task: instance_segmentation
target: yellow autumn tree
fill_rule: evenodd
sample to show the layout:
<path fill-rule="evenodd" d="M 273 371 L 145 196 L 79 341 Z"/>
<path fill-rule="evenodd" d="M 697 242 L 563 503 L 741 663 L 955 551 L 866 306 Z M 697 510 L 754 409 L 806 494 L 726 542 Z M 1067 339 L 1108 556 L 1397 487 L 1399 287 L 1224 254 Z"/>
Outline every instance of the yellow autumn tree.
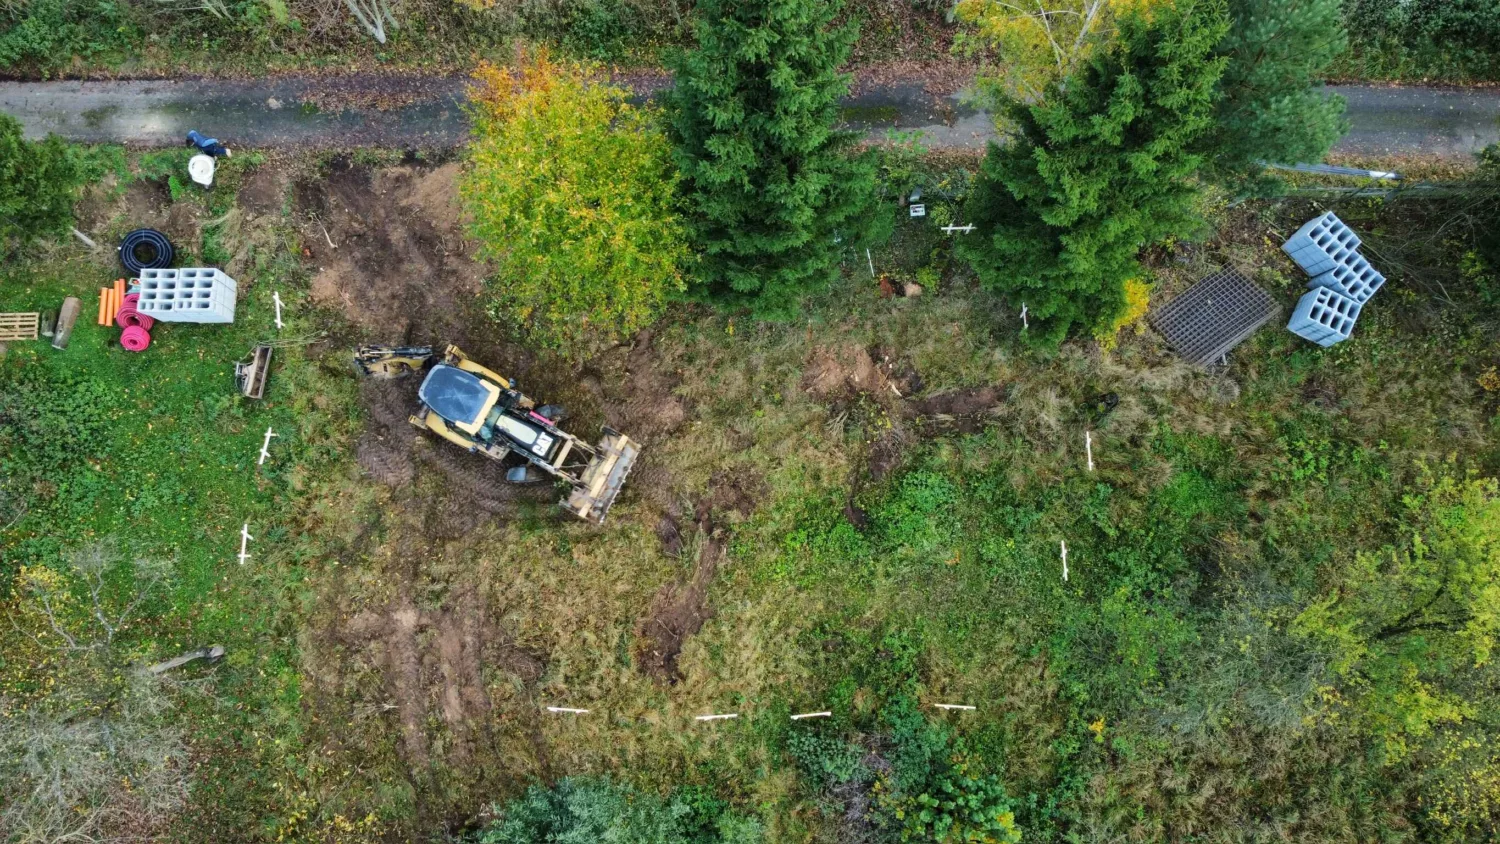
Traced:
<path fill-rule="evenodd" d="M 677 178 L 668 143 L 651 111 L 628 104 L 625 90 L 593 81 L 587 67 L 553 61 L 541 51 L 514 70 L 481 64 L 470 96 L 474 118 L 468 165 L 459 188 L 482 253 L 496 268 L 488 283 L 490 315 L 524 329 L 534 341 L 577 357 L 595 344 L 615 340 L 655 320 L 669 297 L 684 287 L 681 265 L 688 256 L 685 231 L 674 210 Z"/>
<path fill-rule="evenodd" d="M 1096 50 L 1112 41 L 1116 33 L 1116 21 L 1124 14 L 1150 15 L 1153 10 L 1174 0 L 962 0 L 956 9 L 959 19 L 966 25 L 959 42 L 961 49 L 987 54 L 994 60 L 977 76 L 976 83 L 988 96 L 1032 102 L 1041 100 L 1048 84 L 1066 78 Z"/>

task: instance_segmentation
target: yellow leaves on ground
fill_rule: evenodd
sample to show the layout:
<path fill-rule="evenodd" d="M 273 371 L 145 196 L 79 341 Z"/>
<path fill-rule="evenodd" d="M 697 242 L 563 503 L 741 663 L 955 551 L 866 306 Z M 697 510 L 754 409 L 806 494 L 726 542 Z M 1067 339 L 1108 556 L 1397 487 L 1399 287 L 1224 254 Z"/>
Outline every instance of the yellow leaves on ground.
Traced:
<path fill-rule="evenodd" d="M 1119 314 L 1107 326 L 1101 326 L 1096 338 L 1107 349 L 1112 349 L 1118 343 L 1118 335 L 1121 330 L 1134 325 L 1145 316 L 1149 309 L 1150 290 L 1146 283 L 1139 279 L 1129 279 L 1123 285 L 1124 305 Z"/>

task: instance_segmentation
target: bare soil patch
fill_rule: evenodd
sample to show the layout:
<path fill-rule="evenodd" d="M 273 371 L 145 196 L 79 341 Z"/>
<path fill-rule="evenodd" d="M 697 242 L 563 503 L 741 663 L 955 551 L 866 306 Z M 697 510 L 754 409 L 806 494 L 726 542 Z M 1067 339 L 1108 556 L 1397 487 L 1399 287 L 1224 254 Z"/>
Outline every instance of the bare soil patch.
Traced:
<path fill-rule="evenodd" d="M 279 215 L 282 211 L 290 181 L 284 168 L 272 166 L 260 166 L 247 176 L 240 189 L 237 199 L 238 207 L 251 216 Z"/>
<path fill-rule="evenodd" d="M 924 437 L 942 433 L 973 433 L 985 427 L 1006 399 L 1005 388 L 995 385 L 955 390 L 918 398 L 927 386 L 914 365 L 895 351 L 878 347 L 866 349 L 851 345 L 840 347 L 819 346 L 810 353 L 801 381 L 801 388 L 828 406 L 829 410 L 860 428 L 869 440 L 865 466 L 869 479 L 878 481 L 900 467 L 909 448 Z M 850 484 L 857 491 L 863 479 L 857 476 Z"/>
<path fill-rule="evenodd" d="M 490 713 L 494 707 L 485 677 L 486 665 L 497 668 L 528 685 L 536 684 L 546 664 L 544 659 L 517 646 L 495 621 L 496 615 L 472 589 L 453 594 L 436 610 L 419 609 L 412 601 L 412 583 L 403 582 L 391 603 L 382 609 L 363 611 L 349 618 L 331 639 L 338 651 L 368 655 L 380 670 L 385 698 L 382 709 L 396 713 L 403 757 L 413 769 L 425 769 L 439 752 L 449 765 L 466 763 L 481 749 L 493 743 Z M 429 719 L 439 715 L 450 739 L 442 744 L 429 734 Z"/>
<path fill-rule="evenodd" d="M 692 518 L 693 532 L 689 545 L 697 549 L 694 570 L 687 579 L 664 585 L 657 595 L 649 612 L 637 625 L 636 663 L 643 672 L 659 682 L 672 684 L 681 679 L 678 661 L 685 641 L 699 631 L 713 613 L 708 604 L 709 590 L 725 558 L 728 534 L 723 525 L 724 518 L 732 514 L 748 517 L 765 493 L 764 481 L 744 472 L 722 472 L 711 481 L 712 492 L 698 499 Z M 669 512 L 658 525 L 657 533 L 666 554 L 680 556 L 685 545 L 680 525 L 681 513 Z"/>
<path fill-rule="evenodd" d="M 306 253 L 317 269 L 312 282 L 313 300 L 338 310 L 354 324 L 377 332 L 390 341 L 432 344 L 464 340 L 465 319 L 482 287 L 484 268 L 474 259 L 472 246 L 465 239 L 455 183 L 459 169 L 456 163 L 436 168 L 396 167 L 379 170 L 341 160 L 333 162 L 324 175 L 302 179 L 293 186 L 293 202 Z"/>

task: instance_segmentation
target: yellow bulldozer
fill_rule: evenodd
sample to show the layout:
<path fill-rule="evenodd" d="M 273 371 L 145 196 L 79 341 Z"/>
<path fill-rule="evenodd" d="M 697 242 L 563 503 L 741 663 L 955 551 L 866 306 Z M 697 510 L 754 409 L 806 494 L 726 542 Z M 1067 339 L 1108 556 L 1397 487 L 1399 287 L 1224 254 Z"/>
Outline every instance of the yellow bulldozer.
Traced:
<path fill-rule="evenodd" d="M 564 482 L 570 488 L 559 505 L 585 520 L 601 525 L 640 452 L 639 443 L 606 426 L 599 442 L 593 446 L 555 426 L 559 411 L 549 406 L 539 408 L 508 379 L 468 358 L 457 346 L 449 345 L 440 356 L 427 347 L 364 346 L 356 350 L 355 364 L 366 376 L 392 378 L 427 371 L 417 394 L 421 405 L 408 421 L 464 449 L 496 460 L 516 463 L 505 475 L 513 482 L 528 482 L 540 472 Z"/>

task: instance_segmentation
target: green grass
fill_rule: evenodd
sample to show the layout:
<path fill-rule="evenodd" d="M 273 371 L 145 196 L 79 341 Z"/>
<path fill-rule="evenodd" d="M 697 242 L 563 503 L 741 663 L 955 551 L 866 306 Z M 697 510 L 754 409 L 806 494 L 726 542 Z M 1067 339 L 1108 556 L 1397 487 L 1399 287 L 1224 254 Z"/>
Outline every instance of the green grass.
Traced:
<path fill-rule="evenodd" d="M 870 754 L 892 764 L 888 783 L 909 794 L 959 780 L 944 759 L 962 758 L 969 789 L 993 776 L 1029 841 L 1066 841 L 1072 836 L 1209 841 L 1278 836 L 1305 841 L 1463 838 L 1423 812 L 1433 775 L 1460 770 L 1427 745 L 1402 766 L 1382 765 L 1344 687 L 1294 620 L 1308 602 L 1336 586 L 1352 553 L 1401 540 L 1397 517 L 1423 466 L 1496 471 L 1495 399 L 1474 380 L 1500 356 L 1489 313 L 1447 263 L 1451 248 L 1419 237 L 1446 209 L 1406 204 L 1350 203 L 1336 209 L 1378 254 L 1400 266 L 1347 343 L 1319 350 L 1270 325 L 1234 353 L 1227 373 L 1186 367 L 1149 334 L 1126 334 L 1113 352 L 1075 343 L 1046 358 L 1021 348 L 1013 309 L 972 287 L 941 234 L 897 216 L 891 243 L 871 254 L 878 271 L 924 283 L 923 297 L 882 299 L 862 256 L 792 324 L 765 325 L 685 306 L 656 326 L 652 366 L 676 374 L 689 421 L 655 441 L 603 530 L 561 519 L 541 504 L 440 537 L 429 523 L 459 490 L 425 463 L 412 487 L 393 491 L 362 474 L 351 459 L 361 416 L 345 346 L 280 348 L 264 402 L 237 397 L 231 367 L 270 328 L 270 291 L 292 303 L 286 336 L 351 332 L 331 313 L 312 308 L 290 220 L 235 224 L 231 196 L 250 167 L 306 164 L 236 157 L 214 194 L 180 191 L 176 200 L 217 221 L 187 253 L 243 256 L 241 301 L 234 326 L 163 325 L 148 352 L 132 356 L 85 318 L 67 351 L 13 343 L 3 362 L 7 378 L 33 368 L 99 413 L 99 434 L 47 471 L 58 486 L 0 538 L 7 579 L 19 565 L 59 566 L 64 549 L 111 536 L 134 554 L 174 560 L 174 589 L 123 644 L 120 664 L 149 661 L 213 642 L 228 647 L 228 661 L 172 697 L 196 762 L 191 800 L 167 833 L 174 840 L 437 840 L 544 777 L 608 775 L 653 792 L 705 795 L 763 823 L 768 841 L 836 841 L 848 782 L 882 777 Z M 716 517 L 729 551 L 709 589 L 710 618 L 684 645 L 678 684 L 654 682 L 638 668 L 639 631 L 665 588 L 689 579 L 702 543 L 686 514 L 727 477 L 749 479 L 753 511 Z M 922 397 L 996 384 L 1005 398 L 977 433 L 960 434 L 908 420 L 888 390 L 815 397 L 803 384 L 810 362 L 828 351 L 875 349 L 922 374 Z M 1159 300 L 1232 260 L 1289 304 L 1299 283 L 1267 232 L 1289 231 L 1308 211 L 1292 201 L 1222 212 L 1214 242 L 1153 266 Z M 43 308 L 70 293 L 89 300 L 116 272 L 104 258 L 60 242 L 0 271 L 0 295 L 11 309 Z M 468 607 L 484 622 L 482 737 L 459 754 L 466 725 L 449 721 L 444 703 L 471 687 L 444 678 L 443 619 Z M 402 691 L 386 639 L 360 639 L 352 630 L 396 608 L 427 615 L 427 627 L 411 640 L 421 665 L 419 689 Z M 179 160 L 96 151 L 97 168 L 111 177 L 166 176 Z M 880 479 L 866 474 L 871 448 L 895 429 L 902 459 Z M 663 555 L 655 531 L 674 508 L 687 541 L 682 557 Z M 424 763 L 412 761 L 399 705 L 414 698 Z M 44 698 L 44 680 L 12 661 L 0 674 Z M 605 384 L 628 377 L 618 353 L 591 362 Z M 596 714 L 571 720 L 538 712 L 541 705 L 585 706 Z M 1101 421 L 1089 411 L 1099 392 L 1117 392 L 1120 405 Z M 256 537 L 248 566 L 234 561 L 243 522 Z M 963 179 L 946 165 L 919 165 L 934 185 Z M 254 465 L 267 425 L 278 432 L 265 468 Z M 789 722 L 789 712 L 833 709 L 828 722 Z M 728 710 L 742 720 L 705 726 L 692 716 Z M 1083 429 L 1092 431 L 1096 471 L 1085 468 Z M 976 712 L 940 714 L 934 702 L 975 704 Z M 1459 306 L 1443 305 L 1426 286 L 1439 281 Z M 1070 576 L 1062 580 L 1059 542 L 1068 542 Z M 936 197 L 929 210 L 951 214 L 953 200 Z"/>

